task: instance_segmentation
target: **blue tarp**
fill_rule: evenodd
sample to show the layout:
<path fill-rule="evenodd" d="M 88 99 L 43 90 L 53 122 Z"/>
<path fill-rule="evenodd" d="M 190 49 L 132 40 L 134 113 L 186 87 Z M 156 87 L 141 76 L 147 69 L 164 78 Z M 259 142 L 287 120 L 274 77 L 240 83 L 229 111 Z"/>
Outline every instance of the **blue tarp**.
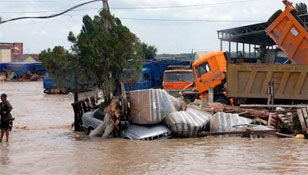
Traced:
<path fill-rule="evenodd" d="M 23 75 L 27 74 L 27 72 L 31 72 L 35 71 L 35 63 L 9 63 L 7 69 L 9 70 L 16 73 L 17 76 L 20 77 Z"/>
<path fill-rule="evenodd" d="M 39 73 L 40 74 L 44 74 L 46 71 L 42 65 L 42 63 L 40 62 L 26 63 L 28 62 L 15 62 L 13 63 L 0 63 L 0 72 L 3 72 L 3 69 L 7 69 L 13 72 L 15 72 L 18 77 L 22 76 L 23 75 L 27 74 L 28 71 L 33 72 Z"/>

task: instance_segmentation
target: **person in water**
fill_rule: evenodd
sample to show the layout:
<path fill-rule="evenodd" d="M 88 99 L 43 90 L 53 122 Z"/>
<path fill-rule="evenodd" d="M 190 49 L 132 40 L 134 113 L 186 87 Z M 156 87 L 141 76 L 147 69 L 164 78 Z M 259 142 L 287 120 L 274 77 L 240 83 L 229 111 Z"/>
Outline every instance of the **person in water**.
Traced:
<path fill-rule="evenodd" d="M 0 143 L 1 143 L 5 133 L 6 135 L 6 142 L 10 141 L 9 140 L 9 132 L 11 123 L 13 118 L 12 117 L 11 112 L 13 108 L 10 103 L 7 99 L 7 95 L 6 94 L 2 94 L 1 97 L 0 109 L 1 119 L 1 126 L 0 124 L 1 134 Z"/>

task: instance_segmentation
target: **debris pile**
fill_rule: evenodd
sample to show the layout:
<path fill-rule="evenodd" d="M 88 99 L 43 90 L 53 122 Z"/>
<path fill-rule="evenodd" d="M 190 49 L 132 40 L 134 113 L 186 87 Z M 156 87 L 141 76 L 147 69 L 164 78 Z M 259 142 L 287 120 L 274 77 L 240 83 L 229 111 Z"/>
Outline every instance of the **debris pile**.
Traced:
<path fill-rule="evenodd" d="M 242 108 L 224 105 L 219 103 L 211 103 L 205 107 L 201 107 L 202 109 L 210 112 L 215 115 L 210 119 L 214 119 L 216 115 L 221 115 L 227 113 L 234 114 L 243 117 L 252 121 L 250 124 L 261 126 L 265 126 L 273 130 L 268 132 L 272 135 L 274 130 L 276 131 L 275 135 L 282 137 L 293 137 L 298 134 L 303 134 L 307 135 L 308 121 L 306 118 L 308 117 L 307 113 L 308 109 L 306 105 L 276 105 L 275 110 L 273 109 L 271 110 L 267 109 L 265 104 L 262 108 L 257 105 L 254 109 L 252 105 L 246 105 L 252 108 L 246 108 L 242 107 Z M 265 130 L 259 133 L 266 133 L 266 130 Z M 220 121 L 229 121 L 225 119 Z M 249 133 L 244 127 L 243 131 L 245 130 Z M 234 122 L 235 120 L 231 120 Z M 267 107 L 268 108 L 272 107 Z"/>
<path fill-rule="evenodd" d="M 94 131 L 91 135 L 96 136 L 100 136 L 107 138 L 106 133 L 110 136 L 110 130 L 120 131 L 130 126 L 121 127 L 121 122 L 126 121 L 134 126 L 138 125 L 150 128 L 157 125 L 163 125 L 168 127 L 171 131 L 173 137 L 196 137 L 213 136 L 226 137 L 235 136 L 255 138 L 263 137 L 293 137 L 298 134 L 308 134 L 308 108 L 296 108 L 296 106 L 292 106 L 286 109 L 285 107 L 268 108 L 268 109 L 258 107 L 254 108 L 237 107 L 226 105 L 219 103 L 209 103 L 205 106 L 200 107 L 198 103 L 195 104 L 191 103 L 187 105 L 181 98 L 176 98 L 168 94 L 165 90 L 159 89 L 150 89 L 146 90 L 138 90 L 129 92 L 128 97 L 123 92 L 119 97 L 115 97 L 112 102 L 105 110 L 106 115 L 104 121 Z M 91 107 L 85 103 L 90 102 L 95 103 L 93 100 L 81 101 L 79 108 L 75 103 L 74 108 L 80 118 L 84 112 L 91 111 Z"/>
<path fill-rule="evenodd" d="M 18 75 L 16 73 L 12 71 L 7 69 L 3 69 L 2 72 L 1 74 L 0 72 L 0 82 L 15 80 L 20 81 L 35 81 L 42 80 L 43 76 L 38 74 L 39 73 L 28 71 L 27 73 L 20 76 L 16 76 Z"/>

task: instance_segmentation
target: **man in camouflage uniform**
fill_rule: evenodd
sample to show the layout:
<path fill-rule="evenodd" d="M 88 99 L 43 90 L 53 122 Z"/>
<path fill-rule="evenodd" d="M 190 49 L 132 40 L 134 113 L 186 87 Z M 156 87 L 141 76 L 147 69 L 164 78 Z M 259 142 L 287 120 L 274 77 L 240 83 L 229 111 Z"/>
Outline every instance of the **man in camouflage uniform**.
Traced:
<path fill-rule="evenodd" d="M 10 141 L 9 140 L 9 135 L 10 123 L 12 119 L 11 110 L 13 109 L 11 105 L 7 99 L 7 95 L 6 94 L 2 94 L 1 97 L 0 109 L 1 119 L 1 126 L 0 124 L 1 134 L 0 142 L 1 144 L 4 134 L 6 134 L 6 142 Z"/>

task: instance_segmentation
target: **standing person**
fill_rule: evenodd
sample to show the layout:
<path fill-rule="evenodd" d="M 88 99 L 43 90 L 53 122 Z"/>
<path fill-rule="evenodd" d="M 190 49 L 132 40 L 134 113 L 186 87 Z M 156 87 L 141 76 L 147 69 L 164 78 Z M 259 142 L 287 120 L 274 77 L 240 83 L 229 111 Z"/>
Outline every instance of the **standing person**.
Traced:
<path fill-rule="evenodd" d="M 0 142 L 1 144 L 4 134 L 6 134 L 6 142 L 10 141 L 9 140 L 9 135 L 10 123 L 12 119 L 11 111 L 13 108 L 7 99 L 7 95 L 6 94 L 2 94 L 1 97 L 0 109 L 1 119 L 1 126 L 0 124 L 1 134 Z"/>

